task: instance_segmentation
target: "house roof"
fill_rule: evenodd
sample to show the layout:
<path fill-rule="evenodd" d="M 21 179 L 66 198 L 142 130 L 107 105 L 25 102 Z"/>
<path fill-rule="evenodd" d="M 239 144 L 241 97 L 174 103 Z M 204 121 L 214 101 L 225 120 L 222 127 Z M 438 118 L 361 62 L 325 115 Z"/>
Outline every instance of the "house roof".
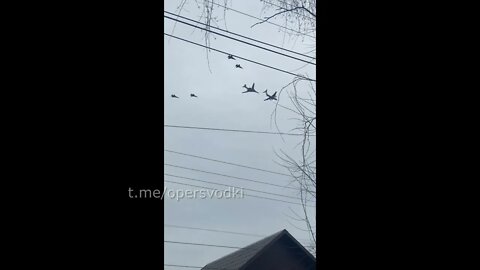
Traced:
<path fill-rule="evenodd" d="M 210 263 L 205 266 L 200 270 L 219 270 L 223 269 L 234 270 L 239 270 L 243 269 L 253 261 L 269 247 L 282 237 L 286 236 L 290 238 L 308 254 L 314 260 L 316 260 L 294 237 L 290 235 L 287 230 L 283 230 L 274 234 L 245 247 L 225 256 Z"/>

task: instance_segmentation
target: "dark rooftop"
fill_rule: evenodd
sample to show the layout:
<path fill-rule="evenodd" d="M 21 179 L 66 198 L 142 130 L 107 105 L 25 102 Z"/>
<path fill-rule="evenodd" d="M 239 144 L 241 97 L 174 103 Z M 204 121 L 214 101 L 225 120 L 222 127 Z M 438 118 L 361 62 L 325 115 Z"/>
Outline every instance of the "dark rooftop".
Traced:
<path fill-rule="evenodd" d="M 297 241 L 285 230 L 283 230 L 274 234 L 236 251 L 212 262 L 203 267 L 202 270 L 219 270 L 223 269 L 234 270 L 238 270 L 243 269 L 260 254 L 271 245 L 283 236 L 288 235 L 296 243 L 315 260 L 315 258 Z"/>

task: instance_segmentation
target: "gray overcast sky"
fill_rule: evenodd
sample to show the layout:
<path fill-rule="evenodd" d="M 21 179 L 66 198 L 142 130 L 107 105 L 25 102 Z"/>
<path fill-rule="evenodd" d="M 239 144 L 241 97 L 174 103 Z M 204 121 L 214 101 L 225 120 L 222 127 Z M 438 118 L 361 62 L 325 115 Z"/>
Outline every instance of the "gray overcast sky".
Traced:
<path fill-rule="evenodd" d="M 227 60 L 226 55 L 213 52 L 209 53 L 211 73 L 208 68 L 205 49 L 173 38 L 164 37 L 165 107 L 165 124 L 247 130 L 276 131 L 271 119 L 274 102 L 265 102 L 263 91 L 267 88 L 271 94 L 293 80 L 293 76 L 240 60 Z M 294 227 L 290 223 L 303 228 L 304 224 L 291 219 L 289 207 L 297 211 L 301 210 L 300 206 L 261 199 L 246 197 L 238 200 L 216 199 L 174 200 L 165 198 L 165 224 L 186 226 L 267 235 L 286 229 L 302 243 L 308 244 L 309 234 Z M 298 158 L 300 149 L 296 146 L 300 141 L 300 137 L 284 135 L 283 140 L 277 135 L 240 133 L 185 129 L 165 128 L 165 149 L 232 162 L 284 173 L 289 173 L 276 163 L 277 159 L 274 153 L 280 149 Z M 231 31 L 303 53 L 312 50 L 315 43 L 310 39 L 301 40 L 285 37 L 276 26 L 266 24 L 250 27 L 257 20 L 230 11 L 226 11 L 226 22 L 223 21 L 223 9 L 216 7 L 216 16 L 219 20 L 218 27 Z M 212 37 L 210 46 L 237 55 L 289 71 L 307 73 L 311 78 L 315 78 L 315 66 L 309 65 L 298 71 L 293 71 L 305 65 L 304 63 L 218 36 Z M 166 163 L 284 185 L 289 184 L 289 177 L 256 171 L 165 152 L 164 159 Z M 235 250 L 213 247 L 193 246 L 165 243 L 165 263 L 202 266 Z M 243 247 L 262 238 L 255 237 L 165 227 L 165 240 L 236 246 Z M 294 196 L 297 191 L 288 189 L 248 182 L 165 166 L 165 173 Z M 272 11 L 262 12 L 262 3 L 258 0 L 234 1 L 228 6 L 260 18 L 269 15 Z M 173 35 L 204 44 L 204 33 L 197 29 L 177 23 Z M 293 113 L 279 108 L 278 123 L 282 132 L 289 132 L 297 124 L 291 120 Z M 201 13 L 194 0 L 189 0 L 182 11 L 182 16 L 198 20 Z M 221 189 L 222 187 L 173 177 L 165 176 L 165 180 L 169 180 Z M 175 13 L 180 0 L 165 1 L 165 10 Z M 244 84 L 253 84 L 260 94 L 250 93 L 242 94 Z M 174 26 L 172 21 L 164 19 L 166 33 L 171 33 Z M 165 183 L 166 187 L 172 189 L 184 189 L 187 187 L 171 183 Z M 252 194 L 297 202 L 297 200 L 256 193 Z M 290 102 L 284 97 L 279 104 L 291 107 Z M 234 69 L 236 63 L 242 64 L 243 69 Z M 199 98 L 191 98 L 189 93 L 195 93 Z M 179 99 L 170 98 L 171 93 L 177 95 Z M 181 269 L 171 267 L 165 269 Z"/>

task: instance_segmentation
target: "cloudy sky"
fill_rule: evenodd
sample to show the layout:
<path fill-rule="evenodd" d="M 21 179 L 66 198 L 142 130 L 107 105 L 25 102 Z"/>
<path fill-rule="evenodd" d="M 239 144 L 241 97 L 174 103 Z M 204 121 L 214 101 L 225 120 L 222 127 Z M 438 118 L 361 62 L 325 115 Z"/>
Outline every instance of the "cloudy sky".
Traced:
<path fill-rule="evenodd" d="M 294 76 L 241 60 L 228 60 L 226 55 L 215 52 L 209 53 L 211 72 L 208 66 L 205 49 L 164 35 L 164 65 L 165 125 L 171 125 L 266 131 L 277 132 L 270 118 L 276 103 L 264 100 L 265 96 L 262 92 L 266 89 L 271 93 L 277 91 L 292 80 Z M 289 209 L 300 211 L 301 207 L 294 204 L 249 197 L 250 194 L 295 202 L 299 200 L 246 191 L 244 199 L 186 199 L 179 201 L 165 197 L 165 236 L 165 240 L 172 241 L 243 247 L 261 239 L 261 237 L 176 228 L 169 225 L 184 226 L 268 236 L 286 228 L 295 238 L 306 245 L 310 244 L 308 233 L 295 227 L 304 228 L 304 224 L 289 217 L 293 215 Z M 274 151 L 282 150 L 298 158 L 300 137 L 275 135 L 173 128 L 165 127 L 164 145 L 165 149 L 254 167 L 287 174 L 287 170 L 281 167 Z M 299 193 L 294 190 L 178 168 L 171 165 L 213 172 L 286 186 L 291 179 L 287 176 L 248 169 L 172 153 L 164 152 L 165 174 L 180 176 L 254 189 L 296 197 Z M 223 21 L 223 8 L 216 6 L 217 27 L 221 28 L 298 52 L 305 53 L 313 50 L 313 39 L 302 40 L 284 35 L 277 26 L 266 23 L 250 28 L 258 20 L 227 10 Z M 315 78 L 315 66 L 291 59 L 257 48 L 218 36 L 212 37 L 210 46 L 224 51 L 295 73 L 308 73 L 310 77 Z M 165 243 L 165 263 L 198 266 L 204 265 L 234 251 L 234 249 Z M 174 26 L 173 21 L 164 18 L 165 26 L 164 32 L 204 45 L 204 32 L 179 23 Z M 259 0 L 239 1 L 233 0 L 228 7 L 260 18 L 272 14 L 273 10 L 262 10 L 262 4 Z M 279 107 L 277 121 L 282 132 L 293 132 L 296 122 L 290 119 L 296 115 Z M 201 17 L 201 9 L 191 0 L 184 7 L 180 15 L 197 20 Z M 224 187 L 166 175 L 165 180 L 220 189 Z M 165 10 L 176 13 L 180 0 L 165 1 Z M 166 182 L 165 186 L 170 189 L 196 189 L 182 185 Z M 250 86 L 253 82 L 258 93 L 242 93 L 244 84 Z M 280 104 L 291 107 L 291 103 L 285 98 L 280 98 Z M 244 69 L 236 69 L 234 64 L 240 64 Z M 195 93 L 199 98 L 191 98 L 189 93 Z M 172 94 L 178 95 L 179 99 L 170 98 Z M 164 269 L 180 269 L 172 266 Z M 282 24 L 281 20 L 273 21 Z"/>

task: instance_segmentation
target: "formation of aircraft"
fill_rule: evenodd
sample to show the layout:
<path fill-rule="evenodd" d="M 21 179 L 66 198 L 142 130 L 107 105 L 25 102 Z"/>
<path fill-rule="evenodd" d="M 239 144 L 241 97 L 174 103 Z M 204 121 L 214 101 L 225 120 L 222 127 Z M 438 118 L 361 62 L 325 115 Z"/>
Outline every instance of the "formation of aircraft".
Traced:
<path fill-rule="evenodd" d="M 249 87 L 245 84 L 244 83 L 243 88 L 247 88 L 245 89 L 247 90 L 241 93 L 248 93 L 252 92 L 259 94 L 259 92 L 255 90 L 255 83 L 253 83 L 251 87 Z M 265 93 L 267 97 L 264 101 L 273 100 L 277 100 L 276 94 L 278 93 L 276 92 L 275 92 L 271 95 L 268 94 L 268 89 L 262 92 Z M 227 59 L 236 60 L 236 59 L 234 56 L 229 54 L 227 58 Z M 236 64 L 234 68 L 238 68 L 243 69 L 240 64 Z M 192 93 L 191 92 L 190 97 L 194 97 L 197 98 L 199 97 Z M 172 94 L 171 97 L 174 98 L 180 98 L 174 94 Z"/>
<path fill-rule="evenodd" d="M 196 96 L 196 95 L 192 93 L 191 95 L 190 93 L 190 97 L 193 97 L 198 98 L 198 96 Z M 171 97 L 174 98 L 180 98 L 174 94 L 172 94 Z"/>

